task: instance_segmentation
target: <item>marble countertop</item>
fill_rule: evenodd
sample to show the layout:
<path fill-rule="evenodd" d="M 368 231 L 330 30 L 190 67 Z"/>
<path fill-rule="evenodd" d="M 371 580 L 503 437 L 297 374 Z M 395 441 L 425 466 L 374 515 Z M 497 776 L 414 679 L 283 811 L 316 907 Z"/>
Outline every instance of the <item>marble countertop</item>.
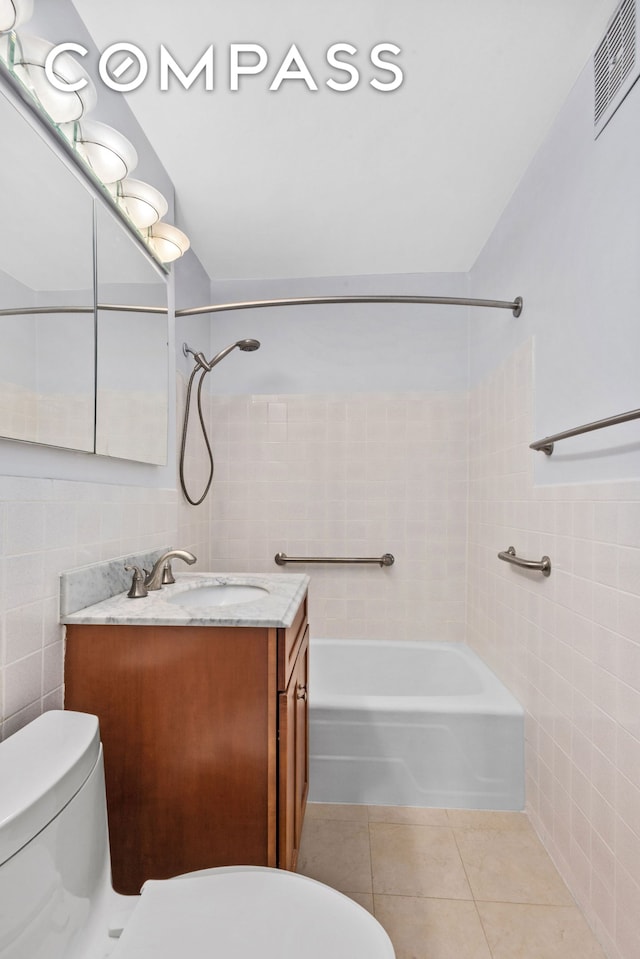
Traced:
<path fill-rule="evenodd" d="M 228 626 L 280 627 L 285 628 L 291 625 L 308 587 L 309 577 L 303 574 L 175 573 L 176 584 L 164 585 L 160 590 L 150 591 L 146 597 L 133 599 L 128 597 L 126 591 L 63 616 L 61 620 L 64 624 Z M 242 585 L 257 586 L 267 591 L 264 598 L 221 606 L 201 606 L 189 608 L 188 591 L 208 585 Z M 178 599 L 182 594 L 186 604 L 181 605 Z"/>

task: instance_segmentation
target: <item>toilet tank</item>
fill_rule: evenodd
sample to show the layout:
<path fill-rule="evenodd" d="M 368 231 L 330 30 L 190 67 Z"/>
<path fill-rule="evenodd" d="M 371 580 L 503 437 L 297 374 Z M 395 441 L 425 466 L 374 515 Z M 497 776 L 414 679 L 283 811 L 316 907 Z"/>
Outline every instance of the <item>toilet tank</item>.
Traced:
<path fill-rule="evenodd" d="M 108 928 L 107 912 L 115 906 L 111 885 L 102 753 L 97 717 L 85 714 L 61 711 L 48 712 L 0 744 L 0 959 L 90 959 L 94 955 L 105 955 L 89 946 L 99 932 Z"/>

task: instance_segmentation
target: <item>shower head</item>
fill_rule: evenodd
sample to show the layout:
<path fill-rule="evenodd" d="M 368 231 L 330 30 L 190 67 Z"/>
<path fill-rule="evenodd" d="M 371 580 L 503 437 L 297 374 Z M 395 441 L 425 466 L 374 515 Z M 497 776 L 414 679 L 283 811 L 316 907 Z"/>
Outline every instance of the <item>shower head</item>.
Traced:
<path fill-rule="evenodd" d="M 238 348 L 243 351 L 253 351 L 258 349 L 260 345 L 259 341 L 252 339 L 244 339 L 236 342 L 223 349 L 210 360 L 206 362 L 206 367 L 209 371 L 237 347 Z"/>
<path fill-rule="evenodd" d="M 183 355 L 192 354 L 196 363 L 196 367 L 208 372 L 231 352 L 236 347 L 243 351 L 252 352 L 260 348 L 260 343 L 257 339 L 247 338 L 238 341 L 222 350 L 210 360 L 206 360 L 202 352 L 197 352 L 192 349 L 185 343 L 183 343 Z"/>

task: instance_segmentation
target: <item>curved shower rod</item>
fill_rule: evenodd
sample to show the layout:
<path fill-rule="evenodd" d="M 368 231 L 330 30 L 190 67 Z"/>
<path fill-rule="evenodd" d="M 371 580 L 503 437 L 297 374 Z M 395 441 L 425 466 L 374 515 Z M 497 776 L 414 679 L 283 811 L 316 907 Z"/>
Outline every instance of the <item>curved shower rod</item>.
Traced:
<path fill-rule="evenodd" d="M 300 297 L 234 302 L 189 308 L 176 311 L 176 316 L 187 316 L 244 309 L 348 303 L 401 303 L 406 304 L 461 305 L 493 308 L 510 309 L 515 317 L 520 317 L 523 306 L 523 297 L 517 297 L 512 301 L 469 298 L 402 295 L 364 295 Z"/>
<path fill-rule="evenodd" d="M 31 315 L 64 313 L 77 314 L 94 314 L 94 306 L 61 306 L 41 306 L 0 309 L 0 317 L 5 316 Z M 97 309 L 106 311 L 148 313 L 162 315 L 167 315 L 169 310 L 165 307 L 139 306 L 110 304 L 97 304 Z"/>
<path fill-rule="evenodd" d="M 445 305 L 509 309 L 516 318 L 521 315 L 523 307 L 523 298 L 519 296 L 511 301 L 470 298 L 400 295 L 372 295 L 360 295 L 301 297 L 234 302 L 194 307 L 175 311 L 175 317 L 191 316 L 237 310 L 275 307 L 359 303 L 389 303 Z M 25 307 L 0 310 L 0 316 L 24 315 L 50 313 L 93 313 L 93 307 L 70 306 L 41 306 L 39 307 Z M 107 304 L 96 304 L 99 310 L 122 312 L 145 313 L 167 315 L 167 307 Z"/>

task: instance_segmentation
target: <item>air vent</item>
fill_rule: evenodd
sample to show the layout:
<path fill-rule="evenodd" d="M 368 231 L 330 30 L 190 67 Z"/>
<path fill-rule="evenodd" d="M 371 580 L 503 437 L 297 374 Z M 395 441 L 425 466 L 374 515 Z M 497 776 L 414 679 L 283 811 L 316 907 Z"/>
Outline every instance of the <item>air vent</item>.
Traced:
<path fill-rule="evenodd" d="M 600 134 L 622 102 L 640 74 L 640 41 L 636 11 L 636 0 L 623 0 L 610 21 L 605 34 L 594 55 L 595 105 L 594 120 L 596 137 Z"/>

